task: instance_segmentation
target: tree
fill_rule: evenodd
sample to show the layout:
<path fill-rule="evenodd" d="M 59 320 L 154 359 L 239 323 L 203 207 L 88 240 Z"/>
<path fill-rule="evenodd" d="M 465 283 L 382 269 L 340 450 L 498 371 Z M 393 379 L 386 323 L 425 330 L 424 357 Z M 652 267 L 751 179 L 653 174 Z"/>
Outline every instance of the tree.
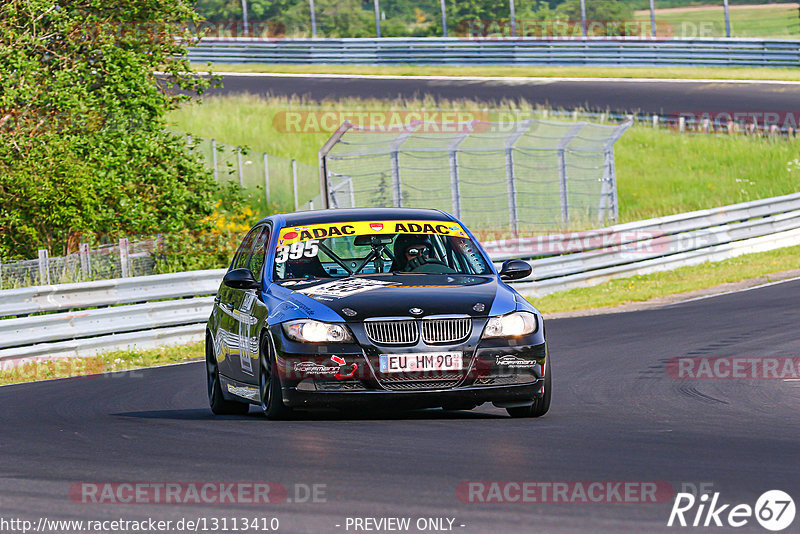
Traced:
<path fill-rule="evenodd" d="M 6 0 L 0 8 L 0 116 L 0 257 L 33 257 L 37 248 L 49 248 L 54 254 L 75 251 L 78 242 L 200 228 L 202 219 L 212 213 L 215 184 L 200 161 L 188 153 L 181 138 L 165 131 L 165 113 L 189 97 L 167 89 L 168 84 L 188 92 L 202 92 L 209 82 L 187 74 L 186 49 L 196 38 L 186 30 L 186 22 L 197 22 L 188 0 L 13 0 Z M 168 81 L 159 81 L 154 72 L 163 71 Z"/>
<path fill-rule="evenodd" d="M 320 37 L 375 37 L 375 27 L 373 15 L 364 9 L 361 0 L 315 0 L 316 20 Z M 279 15 L 276 20 L 284 25 L 288 36 L 310 34 L 310 14 L 308 1 L 300 1 Z"/>
<path fill-rule="evenodd" d="M 620 0 L 586 0 L 586 15 L 588 20 L 601 21 L 617 21 L 622 22 L 632 20 L 633 16 L 633 10 L 630 5 L 625 3 Z M 558 13 L 565 16 L 571 20 L 581 20 L 581 13 L 580 0 L 566 0 L 556 8 Z"/>

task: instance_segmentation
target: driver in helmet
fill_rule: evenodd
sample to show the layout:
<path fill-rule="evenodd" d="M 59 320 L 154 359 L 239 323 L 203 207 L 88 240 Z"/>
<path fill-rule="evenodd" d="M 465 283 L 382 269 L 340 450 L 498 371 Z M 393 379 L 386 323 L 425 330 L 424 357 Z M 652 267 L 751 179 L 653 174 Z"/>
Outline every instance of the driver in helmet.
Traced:
<path fill-rule="evenodd" d="M 395 264 L 392 270 L 410 272 L 424 272 L 444 274 L 447 273 L 455 273 L 456 271 L 448 267 L 434 256 L 433 247 L 429 238 L 425 235 L 407 234 L 401 234 L 396 240 L 394 246 Z"/>

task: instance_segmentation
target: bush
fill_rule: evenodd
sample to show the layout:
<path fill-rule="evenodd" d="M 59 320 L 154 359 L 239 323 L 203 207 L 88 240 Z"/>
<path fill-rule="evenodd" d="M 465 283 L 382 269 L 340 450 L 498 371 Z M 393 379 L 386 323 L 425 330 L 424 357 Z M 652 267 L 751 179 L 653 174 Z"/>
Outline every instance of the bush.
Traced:
<path fill-rule="evenodd" d="M 196 42 L 184 25 L 197 19 L 188 0 L 119 0 L 112 3 L 105 0 L 6 0 L 0 7 L 0 74 L 3 78 L 0 109 L 0 258 L 35 257 L 37 248 L 49 248 L 54 255 L 75 251 L 79 242 L 94 242 L 126 236 L 200 230 L 213 209 L 215 183 L 200 161 L 186 151 L 183 140 L 165 131 L 165 113 L 189 97 L 166 91 L 153 72 L 162 71 L 173 86 L 200 94 L 209 82 L 187 74 L 186 47 Z"/>

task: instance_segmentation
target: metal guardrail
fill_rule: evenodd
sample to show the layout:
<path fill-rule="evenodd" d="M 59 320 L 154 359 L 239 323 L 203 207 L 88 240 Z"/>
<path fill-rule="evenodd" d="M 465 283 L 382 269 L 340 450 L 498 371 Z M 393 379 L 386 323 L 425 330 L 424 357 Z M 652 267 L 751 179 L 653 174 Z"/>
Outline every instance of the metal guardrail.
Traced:
<path fill-rule="evenodd" d="M 531 276 L 515 284 L 515 288 L 526 297 L 538 297 L 558 291 L 594 285 L 615 278 L 666 270 L 734 257 L 740 255 L 800 244 L 800 193 L 785 196 L 620 225 L 597 231 L 553 236 L 541 240 L 544 245 L 540 248 L 535 237 L 509 241 L 520 246 L 515 250 L 508 248 L 508 242 L 487 242 L 487 251 L 494 261 L 539 256 L 548 256 L 530 261 L 533 271 Z M 559 250 L 566 250 L 566 254 L 556 256 Z"/>
<path fill-rule="evenodd" d="M 200 297 L 191 299 L 169 300 L 157 302 L 34 316 L 0 321 L 0 349 L 68 339 L 137 331 L 205 322 L 210 314 L 214 297 Z"/>
<path fill-rule="evenodd" d="M 604 247 L 619 246 L 660 236 L 671 235 L 782 213 L 800 210 L 800 193 L 763 199 L 737 204 L 621 224 L 594 230 L 564 234 L 553 234 L 535 237 L 526 237 L 484 242 L 483 247 L 493 260 L 499 261 L 512 258 L 524 259 L 588 251 Z"/>
<path fill-rule="evenodd" d="M 557 291 L 597 284 L 615 278 L 665 270 L 800 244 L 800 198 L 797 194 L 619 225 L 595 231 L 485 243 L 485 247 L 493 261 L 515 258 L 532 258 L 533 276 L 514 285 L 526 297 L 536 297 Z M 201 340 L 213 298 L 225 270 L 211 270 L 0 291 L 0 323 L 0 366 L 30 359 L 89 355 L 101 351 L 137 347 L 142 348 Z"/>
<path fill-rule="evenodd" d="M 165 299 L 172 299 L 215 294 L 226 270 L 219 269 L 115 279 L 69 284 L 30 287 L 0 291 L 0 318 L 38 313 L 103 306 L 108 306 Z"/>
<path fill-rule="evenodd" d="M 800 40 L 733 39 L 653 39 L 631 38 L 481 38 L 447 38 L 380 38 L 304 39 L 215 38 L 205 38 L 189 51 L 189 60 L 196 62 L 227 63 L 320 64 L 355 64 L 384 65 L 389 64 L 510 65 L 621 66 L 706 66 L 800 67 Z"/>

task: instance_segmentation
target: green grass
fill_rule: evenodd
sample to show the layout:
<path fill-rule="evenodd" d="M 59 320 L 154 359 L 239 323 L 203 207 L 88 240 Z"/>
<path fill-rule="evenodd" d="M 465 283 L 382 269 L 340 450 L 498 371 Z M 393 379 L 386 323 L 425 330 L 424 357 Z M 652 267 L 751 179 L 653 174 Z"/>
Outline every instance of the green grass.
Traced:
<path fill-rule="evenodd" d="M 598 78 L 711 79 L 761 80 L 784 81 L 800 81 L 800 69 L 795 68 L 679 67 L 664 67 L 660 68 L 642 67 L 565 67 L 503 66 L 499 67 L 483 66 L 478 67 L 462 66 L 457 67 L 402 65 L 395 66 L 319 65 L 295 65 L 249 64 L 214 64 L 211 69 L 216 72 L 271 73 L 324 74 L 414 76 L 533 77 Z M 194 67 L 197 72 L 208 72 L 208 66 L 196 64 Z"/>
<path fill-rule="evenodd" d="M 800 168 L 792 162 L 800 155 L 800 141 L 781 138 L 767 138 L 733 135 L 682 134 L 640 126 L 630 129 L 615 146 L 621 221 L 631 221 L 731 204 L 797 192 Z"/>
<path fill-rule="evenodd" d="M 186 345 L 172 346 L 143 350 L 132 350 L 108 352 L 90 357 L 57 359 L 27 363 L 20 366 L 0 369 L 0 385 L 79 376 L 91 376 L 118 371 L 152 367 L 196 359 L 204 358 L 204 343 L 192 343 Z"/>
<path fill-rule="evenodd" d="M 797 4 L 778 4 L 757 7 L 745 6 L 731 6 L 730 13 L 732 37 L 749 38 L 800 38 L 800 22 Z M 723 6 L 691 9 L 664 9 L 656 10 L 656 25 L 659 36 L 668 36 L 693 38 L 700 37 L 725 37 L 725 27 Z M 636 11 L 635 20 L 650 21 L 650 15 L 648 10 Z"/>
<path fill-rule="evenodd" d="M 787 270 L 800 268 L 800 245 L 760 253 L 744 255 L 731 259 L 645 275 L 613 280 L 604 284 L 561 292 L 529 300 L 544 313 L 551 313 L 608 307 L 635 302 L 644 302 L 651 299 L 715 286 L 724 283 L 741 281 Z"/>
<path fill-rule="evenodd" d="M 641 125 L 630 129 L 615 146 L 621 222 L 631 221 L 787 194 L 797 192 L 800 167 L 792 162 L 800 156 L 800 142 L 783 138 L 766 138 L 738 135 L 683 134 Z M 292 134 L 280 132 L 272 120 L 282 111 L 303 109 L 350 110 L 449 109 L 482 111 L 485 105 L 474 102 L 460 101 L 444 102 L 401 100 L 391 102 L 350 99 L 313 104 L 297 99 L 276 98 L 266 99 L 250 96 L 207 98 L 203 104 L 190 105 L 172 113 L 170 120 L 174 129 L 234 144 L 240 144 L 274 155 L 292 158 L 316 167 L 318 151 L 331 132 Z M 535 115 L 537 111 L 523 104 L 501 102 L 495 109 L 516 110 L 522 114 Z M 314 192 L 317 186 L 313 174 L 308 187 Z"/>

